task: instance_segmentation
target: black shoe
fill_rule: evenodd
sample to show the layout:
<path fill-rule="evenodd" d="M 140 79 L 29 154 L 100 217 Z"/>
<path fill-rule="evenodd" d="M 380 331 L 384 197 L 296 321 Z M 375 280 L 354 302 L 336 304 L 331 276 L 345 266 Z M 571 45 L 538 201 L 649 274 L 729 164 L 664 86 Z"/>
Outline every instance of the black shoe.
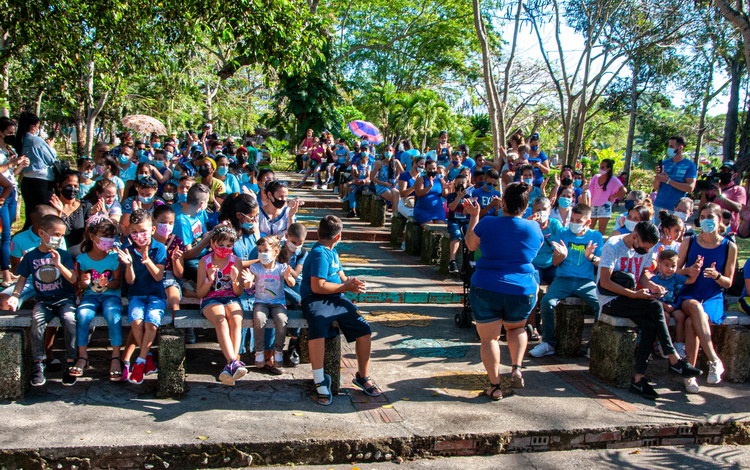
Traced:
<path fill-rule="evenodd" d="M 448 269 L 449 273 L 458 273 L 459 271 L 458 266 L 456 260 L 450 260 L 449 262 Z"/>
<path fill-rule="evenodd" d="M 193 328 L 187 328 L 185 331 L 185 340 L 186 344 L 195 344 L 196 342 L 196 337 L 195 332 Z"/>
<path fill-rule="evenodd" d="M 30 382 L 32 386 L 41 386 L 45 385 L 46 381 L 45 374 L 45 367 L 44 363 L 40 362 L 34 362 L 31 373 L 31 377 Z"/>
<path fill-rule="evenodd" d="M 72 363 L 67 363 L 63 373 L 62 380 L 62 384 L 66 386 L 71 386 L 75 384 L 78 378 L 70 374 L 70 367 L 74 364 Z"/>
<path fill-rule="evenodd" d="M 347 218 L 356 218 L 357 216 L 355 211 L 353 210 L 352 210 L 347 214 Z"/>
<path fill-rule="evenodd" d="M 58 359 L 51 359 L 53 360 L 48 360 L 45 367 L 46 371 L 51 372 L 57 372 L 62 370 L 62 362 Z"/>
<path fill-rule="evenodd" d="M 634 393 L 638 394 L 645 398 L 654 400 L 658 398 L 659 396 L 652 386 L 650 385 L 645 377 L 643 377 L 637 382 L 631 382 L 629 390 Z"/>
<path fill-rule="evenodd" d="M 684 378 L 688 378 L 697 377 L 703 374 L 701 370 L 693 366 L 683 359 L 681 357 L 674 365 L 670 364 L 669 367 L 669 371 L 680 375 Z"/>

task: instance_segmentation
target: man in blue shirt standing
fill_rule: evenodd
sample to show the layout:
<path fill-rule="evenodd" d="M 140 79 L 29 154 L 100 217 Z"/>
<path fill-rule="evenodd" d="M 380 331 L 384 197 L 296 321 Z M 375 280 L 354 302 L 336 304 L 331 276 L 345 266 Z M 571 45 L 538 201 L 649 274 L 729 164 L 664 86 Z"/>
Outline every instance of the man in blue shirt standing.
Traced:
<path fill-rule="evenodd" d="M 656 214 L 663 209 L 671 213 L 681 198 L 694 190 L 697 173 L 697 168 L 694 162 L 684 157 L 685 139 L 681 136 L 673 136 L 669 141 L 667 151 L 668 159 L 662 160 L 657 168 L 657 173 L 654 179 L 653 189 L 658 191 L 654 205 Z"/>
<path fill-rule="evenodd" d="M 573 207 L 569 228 L 561 233 L 559 242 L 551 242 L 554 250 L 552 264 L 557 266 L 556 275 L 546 294 L 542 299 L 540 309 L 542 317 L 542 333 L 543 341 L 529 352 L 533 357 L 541 357 L 554 354 L 557 341 L 555 336 L 554 309 L 558 302 L 570 296 L 578 297 L 586 301 L 597 313 L 599 308 L 596 290 L 594 267 L 598 265 L 604 243 L 602 235 L 599 231 L 589 229 L 592 210 L 589 205 L 579 204 Z"/>

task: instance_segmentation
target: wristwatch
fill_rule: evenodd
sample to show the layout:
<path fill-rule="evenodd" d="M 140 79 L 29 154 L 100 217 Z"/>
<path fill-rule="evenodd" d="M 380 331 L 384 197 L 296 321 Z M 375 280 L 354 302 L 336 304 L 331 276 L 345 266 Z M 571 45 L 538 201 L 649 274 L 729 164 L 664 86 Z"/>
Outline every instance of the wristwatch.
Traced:
<path fill-rule="evenodd" d="M 717 271 L 717 275 L 714 279 L 714 280 L 718 280 L 722 277 L 721 273 L 718 273 Z"/>

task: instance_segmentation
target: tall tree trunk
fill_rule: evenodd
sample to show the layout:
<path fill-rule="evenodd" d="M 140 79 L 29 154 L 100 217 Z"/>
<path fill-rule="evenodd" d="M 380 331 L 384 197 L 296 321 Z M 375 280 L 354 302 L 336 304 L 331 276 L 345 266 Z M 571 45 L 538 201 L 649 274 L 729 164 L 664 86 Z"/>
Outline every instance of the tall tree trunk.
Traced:
<path fill-rule="evenodd" d="M 731 81 L 730 88 L 730 94 L 725 124 L 723 143 L 723 161 L 733 160 L 735 156 L 735 151 L 737 139 L 737 130 L 739 122 L 739 114 L 740 86 L 743 73 L 743 68 L 739 56 L 732 59 L 729 69 Z"/>
<path fill-rule="evenodd" d="M 38 117 L 41 113 L 41 109 L 42 99 L 44 94 L 44 90 L 40 89 L 37 93 L 35 99 L 35 103 L 34 112 Z"/>
<path fill-rule="evenodd" d="M 498 111 L 499 105 L 497 92 L 493 74 L 490 49 L 484 22 L 481 11 L 481 0 L 472 0 L 473 11 L 475 30 L 481 47 L 483 76 L 485 84 L 487 98 L 488 112 L 490 122 L 493 151 L 493 157 L 499 160 L 500 149 L 503 144 L 504 136 L 500 134 L 501 126 L 498 120 Z"/>
<path fill-rule="evenodd" d="M 637 107 L 639 95 L 638 88 L 639 81 L 640 63 L 638 61 L 633 65 L 631 85 L 630 108 L 629 124 L 626 148 L 624 171 L 626 176 L 626 185 L 629 185 L 629 176 L 632 163 L 632 159 L 637 113 Z"/>
<path fill-rule="evenodd" d="M 0 70 L 0 74 L 2 74 L 2 81 L 0 85 L 0 100 L 1 104 L 0 109 L 0 114 L 5 117 L 9 117 L 10 113 L 9 104 L 9 66 L 6 62 Z"/>
<path fill-rule="evenodd" d="M 79 155 L 91 155 L 96 134 L 96 121 L 104 106 L 107 101 L 109 94 L 109 90 L 103 92 L 95 104 L 94 99 L 94 78 L 95 64 L 90 60 L 85 77 L 85 89 L 87 94 L 85 102 L 86 104 L 84 117 L 86 129 L 85 139 L 83 148 L 78 151 L 84 152 Z"/>
<path fill-rule="evenodd" d="M 76 144 L 76 155 L 83 155 L 84 147 L 85 135 L 84 114 L 80 106 L 76 108 L 74 119 L 74 124 L 77 141 Z"/>

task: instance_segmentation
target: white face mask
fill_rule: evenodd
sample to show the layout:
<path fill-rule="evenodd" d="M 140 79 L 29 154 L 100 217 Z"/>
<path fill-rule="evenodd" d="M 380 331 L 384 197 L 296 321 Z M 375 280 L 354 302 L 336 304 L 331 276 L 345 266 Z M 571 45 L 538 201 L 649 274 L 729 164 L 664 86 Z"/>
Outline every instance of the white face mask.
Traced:
<path fill-rule="evenodd" d="M 550 212 L 548 211 L 540 211 L 539 214 L 539 220 L 540 224 L 545 224 L 549 219 Z"/>
<path fill-rule="evenodd" d="M 46 242 L 47 247 L 51 249 L 56 250 L 60 248 L 62 244 L 62 241 L 63 237 L 59 237 L 51 236 L 49 238 L 49 242 Z"/>
<path fill-rule="evenodd" d="M 626 220 L 624 224 L 625 228 L 631 232 L 635 230 L 635 228 L 638 223 L 637 221 Z"/>
<path fill-rule="evenodd" d="M 676 211 L 675 210 L 674 215 L 680 219 L 684 222 L 686 222 L 688 217 L 687 213 Z"/>
<path fill-rule="evenodd" d="M 263 253 L 259 253 L 259 259 L 262 264 L 266 265 L 267 264 L 271 264 L 274 260 L 275 262 L 275 257 L 272 252 L 261 252 Z"/>
<path fill-rule="evenodd" d="M 581 233 L 584 229 L 584 224 L 582 223 L 573 223 L 572 221 L 569 225 L 570 230 L 573 234 L 577 234 Z"/>
<path fill-rule="evenodd" d="M 298 250 L 299 246 L 295 244 L 289 240 L 288 239 L 285 243 L 285 244 L 290 251 L 295 252 Z"/>

